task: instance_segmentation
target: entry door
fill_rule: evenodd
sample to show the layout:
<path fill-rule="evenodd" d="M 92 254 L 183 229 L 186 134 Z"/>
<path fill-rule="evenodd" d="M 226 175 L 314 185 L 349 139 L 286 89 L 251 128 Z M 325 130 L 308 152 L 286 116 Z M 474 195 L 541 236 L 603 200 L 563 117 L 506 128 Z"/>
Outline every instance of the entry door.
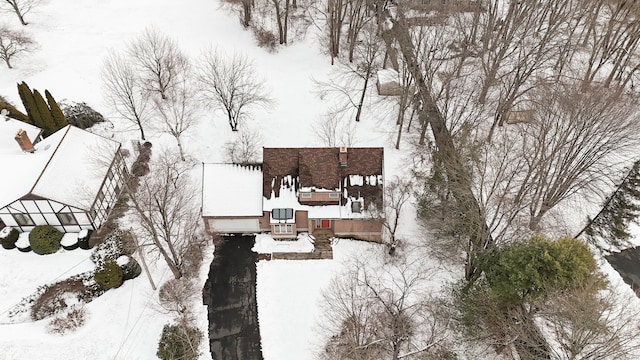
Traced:
<path fill-rule="evenodd" d="M 320 222 L 320 228 L 330 228 L 331 226 L 331 220 L 326 219 L 322 219 Z"/>

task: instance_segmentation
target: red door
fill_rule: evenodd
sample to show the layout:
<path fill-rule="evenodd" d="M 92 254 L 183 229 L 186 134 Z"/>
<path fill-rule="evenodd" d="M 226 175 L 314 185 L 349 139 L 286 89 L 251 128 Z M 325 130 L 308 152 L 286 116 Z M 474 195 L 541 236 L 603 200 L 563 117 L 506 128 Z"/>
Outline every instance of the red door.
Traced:
<path fill-rule="evenodd" d="M 321 222 L 321 228 L 330 228 L 331 224 L 331 221 L 330 220 L 322 219 Z"/>

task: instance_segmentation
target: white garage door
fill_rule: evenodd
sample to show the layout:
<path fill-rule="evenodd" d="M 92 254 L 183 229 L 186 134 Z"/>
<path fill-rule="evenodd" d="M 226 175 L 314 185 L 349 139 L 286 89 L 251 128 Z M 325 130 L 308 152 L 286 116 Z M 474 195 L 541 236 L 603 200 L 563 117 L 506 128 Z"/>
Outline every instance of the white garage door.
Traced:
<path fill-rule="evenodd" d="M 259 223 L 258 219 L 209 219 L 209 228 L 214 231 L 221 233 L 249 233 L 260 232 Z"/>

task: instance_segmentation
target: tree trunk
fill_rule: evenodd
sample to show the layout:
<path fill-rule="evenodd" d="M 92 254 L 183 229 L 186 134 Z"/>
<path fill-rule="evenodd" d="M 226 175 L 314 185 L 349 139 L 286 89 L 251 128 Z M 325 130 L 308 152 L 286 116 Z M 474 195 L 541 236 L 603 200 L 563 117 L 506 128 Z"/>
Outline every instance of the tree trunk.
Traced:
<path fill-rule="evenodd" d="M 355 119 L 356 122 L 359 122 L 365 97 L 366 92 L 369 80 L 371 73 L 371 68 L 369 65 L 364 81 L 364 83 L 359 103 L 357 109 L 357 111 Z"/>
<path fill-rule="evenodd" d="M 414 79 L 419 97 L 422 102 L 422 107 L 418 112 L 419 117 L 430 124 L 436 145 L 436 154 L 445 168 L 447 180 L 458 209 L 465 217 L 466 232 L 469 237 L 468 246 L 467 262 L 465 266 L 465 278 L 470 281 L 475 281 L 481 272 L 478 266 L 478 259 L 485 251 L 494 246 L 494 242 L 481 209 L 473 193 L 471 185 L 471 178 L 454 144 L 452 135 L 447 127 L 445 120 L 440 113 L 425 81 L 423 73 L 416 58 L 416 52 L 403 15 L 400 11 L 396 18 L 387 16 L 394 23 L 390 31 L 397 40 L 409 71 Z M 378 22 L 386 20 L 379 17 Z M 380 1 L 378 6 L 382 6 Z"/>
<path fill-rule="evenodd" d="M 273 3 L 275 8 L 278 31 L 279 39 L 279 44 L 284 44 L 285 40 L 284 36 L 282 20 L 281 15 L 282 17 L 281 12 L 279 4 L 279 0 L 272 0 Z"/>
<path fill-rule="evenodd" d="M 287 38 L 288 34 L 289 11 L 290 9 L 290 0 L 286 0 L 285 3 L 284 23 L 283 26 L 283 33 L 284 43 L 286 44 L 288 40 Z"/>
<path fill-rule="evenodd" d="M 243 16 L 243 25 L 246 29 L 250 26 L 252 13 L 251 15 L 251 7 L 252 5 L 250 0 L 242 0 Z"/>

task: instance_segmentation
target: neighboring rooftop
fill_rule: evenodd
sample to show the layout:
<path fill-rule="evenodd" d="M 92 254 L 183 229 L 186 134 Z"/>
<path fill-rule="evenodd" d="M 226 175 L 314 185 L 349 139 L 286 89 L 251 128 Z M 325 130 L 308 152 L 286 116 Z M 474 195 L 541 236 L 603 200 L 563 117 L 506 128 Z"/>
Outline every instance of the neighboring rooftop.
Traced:
<path fill-rule="evenodd" d="M 32 141 L 37 137 L 40 129 L 13 119 L 17 123 L 9 124 L 4 119 L 0 119 L 0 148 L 1 164 L 6 170 L 0 180 L 0 207 L 3 207 L 28 194 L 32 194 L 84 209 L 88 210 L 96 196 L 105 177 L 112 159 L 119 147 L 119 143 L 69 125 L 36 144 L 34 153 L 23 152 L 14 138 L 18 127 L 26 131 Z"/>
<path fill-rule="evenodd" d="M 225 217 L 232 216 L 236 216 L 240 217 L 247 216 L 262 216 L 262 173 L 259 167 L 255 166 L 244 166 L 233 164 L 227 164 L 216 163 L 212 164 L 203 164 L 203 195 L 202 215 L 214 217 L 221 216 Z"/>

